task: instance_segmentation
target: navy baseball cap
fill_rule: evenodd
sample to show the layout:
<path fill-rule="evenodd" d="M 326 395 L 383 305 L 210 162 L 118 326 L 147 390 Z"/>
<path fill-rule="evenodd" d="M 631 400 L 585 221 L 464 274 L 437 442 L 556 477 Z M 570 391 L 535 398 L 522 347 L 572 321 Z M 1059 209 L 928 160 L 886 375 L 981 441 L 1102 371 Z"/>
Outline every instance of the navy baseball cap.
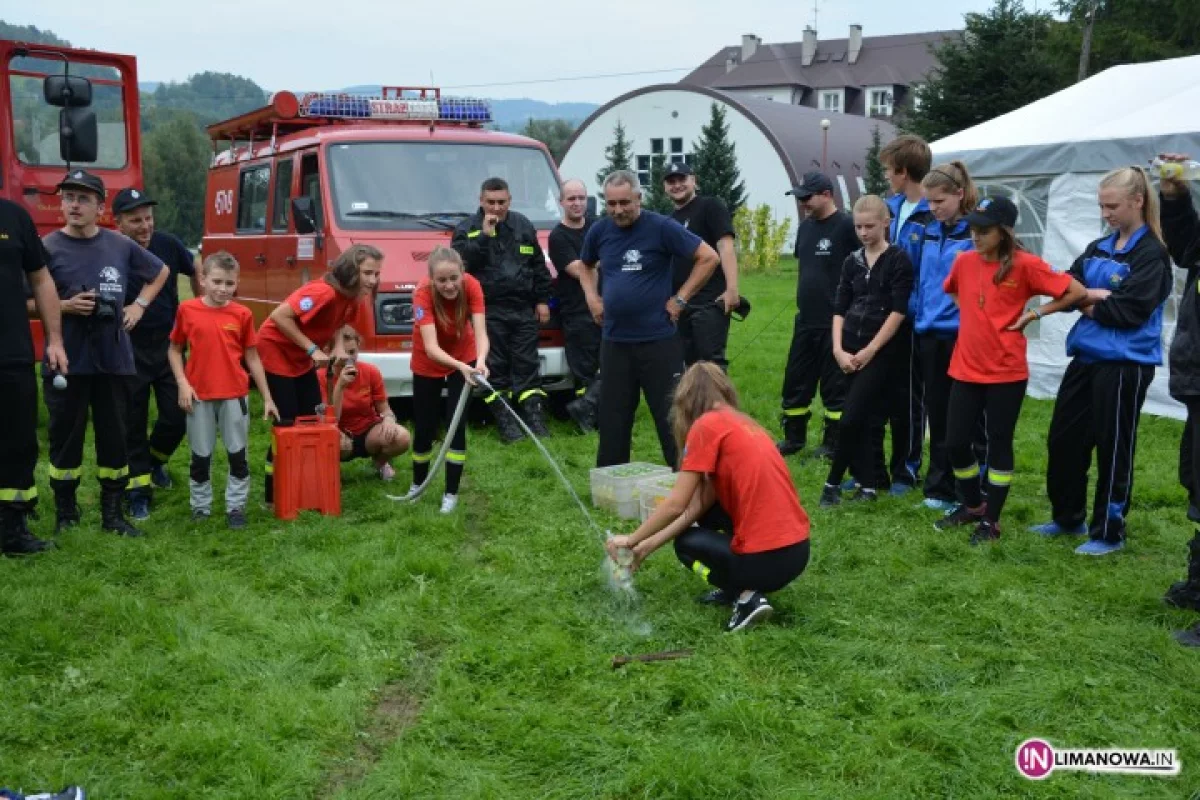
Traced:
<path fill-rule="evenodd" d="M 98 194 L 101 199 L 105 199 L 106 191 L 102 179 L 84 170 L 71 170 L 57 186 L 58 190 L 61 191 L 66 188 L 80 188 Z"/>
<path fill-rule="evenodd" d="M 157 202 L 142 190 L 134 188 L 127 188 L 119 192 L 112 202 L 112 211 L 116 214 L 125 213 L 141 207 L 157 205 Z"/>
<path fill-rule="evenodd" d="M 819 193 L 833 190 L 833 185 L 829 178 L 819 171 L 812 171 L 805 174 L 801 184 L 792 188 L 784 195 L 793 195 L 802 200 Z"/>
<path fill-rule="evenodd" d="M 694 174 L 692 167 L 685 162 L 674 162 L 668 165 L 664 173 L 664 178 L 683 176 L 689 176 Z"/>
<path fill-rule="evenodd" d="M 978 205 L 976 210 L 966 216 L 966 220 L 969 225 L 981 228 L 1000 226 L 1011 228 L 1015 226 L 1018 216 L 1018 209 L 1011 200 L 1003 196 L 984 198 Z"/>

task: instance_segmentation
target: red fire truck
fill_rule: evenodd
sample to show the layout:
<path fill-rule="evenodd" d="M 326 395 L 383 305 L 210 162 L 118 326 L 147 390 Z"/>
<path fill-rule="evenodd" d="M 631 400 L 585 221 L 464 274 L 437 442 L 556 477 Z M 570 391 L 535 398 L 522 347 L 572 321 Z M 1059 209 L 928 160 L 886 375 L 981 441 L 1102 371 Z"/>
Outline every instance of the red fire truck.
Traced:
<path fill-rule="evenodd" d="M 105 181 L 110 197 L 121 189 L 142 184 L 136 61 L 130 56 L 55 46 L 0 40 L 0 196 L 27 208 L 42 236 L 64 224 L 56 188 L 71 164 L 82 165 Z M 41 322 L 32 322 L 40 357 Z M 112 226 L 111 214 L 106 212 L 100 223 Z"/>
<path fill-rule="evenodd" d="M 217 150 L 209 173 L 202 252 L 228 250 L 242 265 L 239 298 L 261 319 L 299 285 L 321 275 L 340 252 L 355 243 L 370 243 L 385 253 L 381 283 L 371 311 L 355 323 L 364 338 L 362 358 L 380 367 L 391 397 L 411 395 L 412 292 L 427 272 L 426 258 L 437 245 L 449 246 L 454 226 L 477 210 L 481 182 L 492 175 L 506 179 L 512 192 L 512 209 L 526 215 L 540 231 L 544 249 L 549 230 L 559 221 L 558 176 L 546 148 L 535 140 L 485 129 L 491 113 L 485 101 L 444 97 L 436 87 L 383 87 L 380 96 L 277 92 L 267 106 L 207 128 Z M 540 370 L 546 390 L 568 388 L 570 379 L 557 323 L 543 326 L 539 342 Z"/>

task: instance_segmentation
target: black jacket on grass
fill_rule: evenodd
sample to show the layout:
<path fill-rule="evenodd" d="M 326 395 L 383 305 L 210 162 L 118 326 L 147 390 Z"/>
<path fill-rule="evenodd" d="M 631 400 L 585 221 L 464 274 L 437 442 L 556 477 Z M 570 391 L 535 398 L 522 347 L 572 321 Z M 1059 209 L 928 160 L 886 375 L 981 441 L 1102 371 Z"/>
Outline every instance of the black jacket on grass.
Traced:
<path fill-rule="evenodd" d="M 1172 257 L 1178 266 L 1187 270 L 1187 282 L 1178 302 L 1175 333 L 1170 348 L 1168 361 L 1170 367 L 1169 392 L 1177 400 L 1200 397 L 1200 285 L 1196 282 L 1200 269 L 1200 219 L 1189 195 L 1178 198 L 1162 197 L 1162 218 L 1164 236 Z"/>
<path fill-rule="evenodd" d="M 880 255 L 873 267 L 868 268 L 865 248 L 860 248 L 845 259 L 835 297 L 833 314 L 844 318 L 842 329 L 842 349 L 852 354 L 869 345 L 891 313 L 907 314 L 909 300 L 913 286 L 913 269 L 910 259 L 903 249 L 893 243 Z"/>

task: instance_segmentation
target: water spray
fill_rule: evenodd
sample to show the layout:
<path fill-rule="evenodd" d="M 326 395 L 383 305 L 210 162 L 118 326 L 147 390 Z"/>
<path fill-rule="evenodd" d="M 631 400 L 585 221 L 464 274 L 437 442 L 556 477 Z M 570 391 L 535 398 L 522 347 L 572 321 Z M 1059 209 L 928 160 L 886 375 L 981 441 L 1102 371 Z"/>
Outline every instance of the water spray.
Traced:
<path fill-rule="evenodd" d="M 448 452 L 450 445 L 459 426 L 462 422 L 470 393 L 469 386 L 464 384 L 452 418 L 448 426 L 441 448 L 433 462 L 424 482 L 419 486 L 410 488 L 409 492 L 401 496 L 387 494 L 388 499 L 398 502 L 411 503 L 416 501 L 424 492 L 438 473 Z M 482 376 L 475 374 L 476 380 L 482 380 Z"/>

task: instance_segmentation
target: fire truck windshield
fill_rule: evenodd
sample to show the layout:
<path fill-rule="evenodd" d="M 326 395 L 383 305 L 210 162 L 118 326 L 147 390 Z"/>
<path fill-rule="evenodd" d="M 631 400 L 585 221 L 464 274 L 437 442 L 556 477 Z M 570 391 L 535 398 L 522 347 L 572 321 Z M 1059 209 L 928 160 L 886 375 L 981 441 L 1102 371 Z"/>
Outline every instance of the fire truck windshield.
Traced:
<path fill-rule="evenodd" d="M 511 209 L 528 217 L 537 228 L 552 228 L 560 219 L 556 175 L 543 151 L 530 147 L 464 143 L 390 142 L 331 143 L 327 152 L 334 210 L 341 228 L 351 230 L 428 230 L 430 218 L 444 218 L 448 222 L 457 222 L 456 216 L 473 214 L 479 206 L 480 186 L 487 177 L 501 177 L 508 182 L 512 196 Z"/>
<path fill-rule="evenodd" d="M 48 75 L 64 74 L 64 62 L 60 60 L 17 56 L 10 61 L 8 75 L 11 104 L 12 135 L 18 160 L 25 165 L 62 167 L 66 163 L 60 158 L 59 123 L 60 109 L 46 103 L 43 94 L 43 80 Z M 119 169 L 125 167 L 128 160 L 128 148 L 123 98 L 123 84 L 121 72 L 113 67 L 75 63 L 69 65 L 69 74 L 87 78 L 92 82 L 92 102 L 90 108 L 96 115 L 98 135 L 98 160 L 86 166 L 99 169 Z"/>

